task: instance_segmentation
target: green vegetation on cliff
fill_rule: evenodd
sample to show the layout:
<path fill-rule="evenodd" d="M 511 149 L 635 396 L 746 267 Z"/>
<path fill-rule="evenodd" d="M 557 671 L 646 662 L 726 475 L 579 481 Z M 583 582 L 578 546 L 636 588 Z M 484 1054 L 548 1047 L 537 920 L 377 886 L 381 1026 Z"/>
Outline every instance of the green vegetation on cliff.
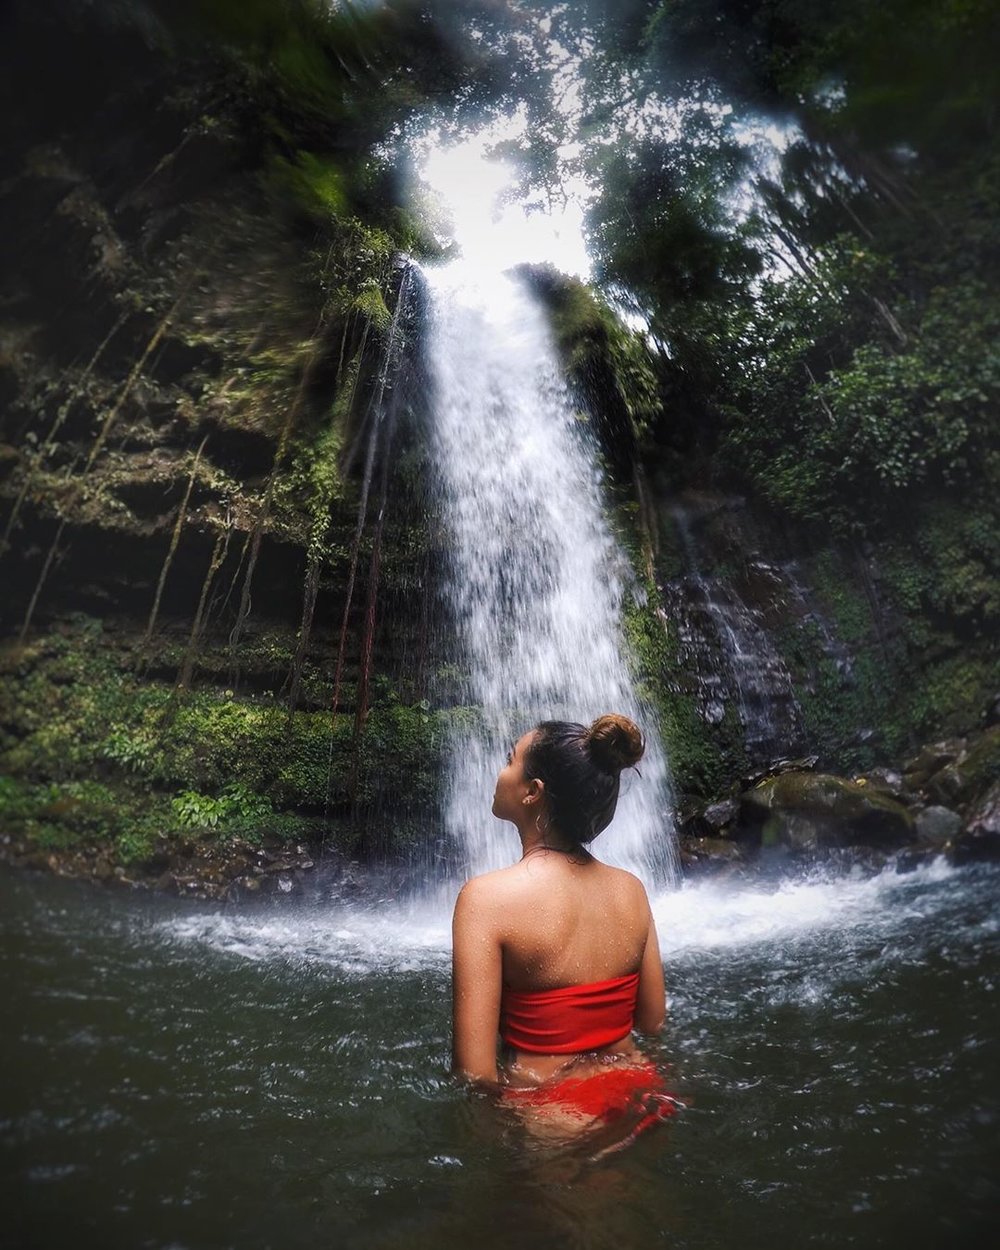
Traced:
<path fill-rule="evenodd" d="M 65 619 L 51 632 L 0 652 L 3 692 L 0 708 L 0 819 L 6 832 L 20 834 L 42 848 L 64 848 L 81 843 L 106 845 L 123 863 L 150 857 L 158 841 L 196 835 L 254 841 L 266 833 L 272 838 L 320 840 L 344 852 L 364 855 L 407 847 L 414 839 L 413 815 L 433 809 L 442 749 L 452 720 L 464 713 L 433 711 L 428 703 L 403 704 L 389 683 L 381 683 L 361 734 L 356 734 L 354 714 L 301 710 L 291 713 L 277 700 L 208 687 L 185 693 L 147 673 L 169 662 L 169 651 L 139 649 L 132 639 L 90 617 Z"/>
<path fill-rule="evenodd" d="M 896 757 L 917 739 L 971 727 L 995 689 L 1000 607 L 996 200 L 994 7 L 981 0 L 809 3 L 637 0 L 559 5 L 471 0 L 332 5 L 317 0 L 36 6 L 22 0 L 5 20 L 6 109 L 0 124 L 13 175 L 0 187 L 0 257 L 10 281 L 0 319 L 0 483 L 5 685 L 0 801 L 5 820 L 43 845 L 99 837 L 139 860 L 158 837 L 201 826 L 216 838 L 335 829 L 343 847 L 375 854 L 403 847 L 434 808 L 437 755 L 452 715 L 431 706 L 439 533 L 427 500 L 421 382 L 398 255 L 434 253 L 431 231 L 409 209 L 396 153 L 411 126 L 461 127 L 517 111 L 532 124 L 503 148 L 521 158 L 524 181 L 551 189 L 568 172 L 592 179 L 589 225 L 599 291 L 537 266 L 526 274 L 548 309 L 582 418 L 592 422 L 616 490 L 633 496 L 622 526 L 637 575 L 624 620 L 641 692 L 659 716 L 681 790 L 707 795 L 725 788 L 748 761 L 733 699 L 707 719 L 679 629 L 662 605 L 692 571 L 669 508 L 684 492 L 747 499 L 743 546 L 720 538 L 708 569 L 746 597 L 790 673 L 807 743 L 832 767 L 864 767 Z M 762 551 L 798 567 L 799 593 L 761 591 Z M 575 56 L 581 111 L 557 108 Z M 614 310 L 636 310 L 649 331 L 628 330 Z"/>

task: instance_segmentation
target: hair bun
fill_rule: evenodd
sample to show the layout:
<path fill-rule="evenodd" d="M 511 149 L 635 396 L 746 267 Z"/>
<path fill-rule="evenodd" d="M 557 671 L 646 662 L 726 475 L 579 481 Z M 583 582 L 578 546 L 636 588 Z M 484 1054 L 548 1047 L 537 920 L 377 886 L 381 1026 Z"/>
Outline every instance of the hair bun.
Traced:
<path fill-rule="evenodd" d="M 588 742 L 594 763 L 605 772 L 618 772 L 637 763 L 644 753 L 645 745 L 640 729 L 631 719 L 619 714 L 606 714 L 596 719 L 591 725 L 588 732 Z"/>

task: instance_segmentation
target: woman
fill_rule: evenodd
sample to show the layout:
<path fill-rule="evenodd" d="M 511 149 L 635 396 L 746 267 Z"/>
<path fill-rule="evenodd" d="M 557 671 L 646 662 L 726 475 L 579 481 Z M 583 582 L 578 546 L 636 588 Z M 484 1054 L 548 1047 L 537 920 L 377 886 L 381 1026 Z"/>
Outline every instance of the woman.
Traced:
<path fill-rule="evenodd" d="M 585 1118 L 612 1119 L 634 1101 L 634 1093 L 663 1088 L 654 1069 L 633 1044 L 632 1029 L 654 1034 L 662 1028 L 665 1014 L 664 980 L 655 927 L 644 887 L 633 874 L 599 863 L 585 846 L 612 821 L 617 801 L 621 771 L 639 761 L 645 748 L 638 726 L 624 716 L 606 714 L 587 727 L 570 722 L 546 721 L 517 740 L 497 780 L 492 814 L 517 826 L 523 852 L 517 865 L 470 879 L 459 893 L 453 923 L 454 1071 L 491 1088 L 503 1085 L 505 1096 L 525 1106 L 552 1105 Z M 497 1061 L 497 1032 L 504 1042 L 503 1065 Z"/>

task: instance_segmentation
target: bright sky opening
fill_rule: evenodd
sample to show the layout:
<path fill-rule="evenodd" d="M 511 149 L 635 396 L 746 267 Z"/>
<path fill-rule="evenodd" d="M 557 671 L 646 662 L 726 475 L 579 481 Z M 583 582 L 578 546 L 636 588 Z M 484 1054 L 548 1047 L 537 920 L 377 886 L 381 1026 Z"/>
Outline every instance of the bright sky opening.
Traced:
<path fill-rule="evenodd" d="M 517 171 L 511 163 L 488 157 L 488 149 L 514 133 L 517 121 L 512 121 L 501 135 L 494 127 L 455 143 L 439 145 L 431 137 L 417 169 L 418 193 L 438 219 L 442 243 L 454 240 L 465 263 L 478 269 L 503 270 L 521 263 L 549 263 L 562 272 L 589 281 L 592 267 L 584 244 L 583 227 L 585 187 L 564 186 L 565 200 L 551 207 L 541 207 L 537 201 L 526 203 L 511 196 L 517 181 Z"/>

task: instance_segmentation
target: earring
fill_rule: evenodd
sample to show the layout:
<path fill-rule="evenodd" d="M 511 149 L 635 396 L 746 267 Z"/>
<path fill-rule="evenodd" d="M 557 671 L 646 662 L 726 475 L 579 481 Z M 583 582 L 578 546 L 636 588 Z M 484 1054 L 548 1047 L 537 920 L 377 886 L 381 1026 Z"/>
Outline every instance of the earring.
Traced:
<path fill-rule="evenodd" d="M 550 819 L 546 815 L 544 828 L 541 823 L 543 813 L 537 813 L 535 820 L 536 831 L 543 837 L 547 834 L 551 823 Z"/>

